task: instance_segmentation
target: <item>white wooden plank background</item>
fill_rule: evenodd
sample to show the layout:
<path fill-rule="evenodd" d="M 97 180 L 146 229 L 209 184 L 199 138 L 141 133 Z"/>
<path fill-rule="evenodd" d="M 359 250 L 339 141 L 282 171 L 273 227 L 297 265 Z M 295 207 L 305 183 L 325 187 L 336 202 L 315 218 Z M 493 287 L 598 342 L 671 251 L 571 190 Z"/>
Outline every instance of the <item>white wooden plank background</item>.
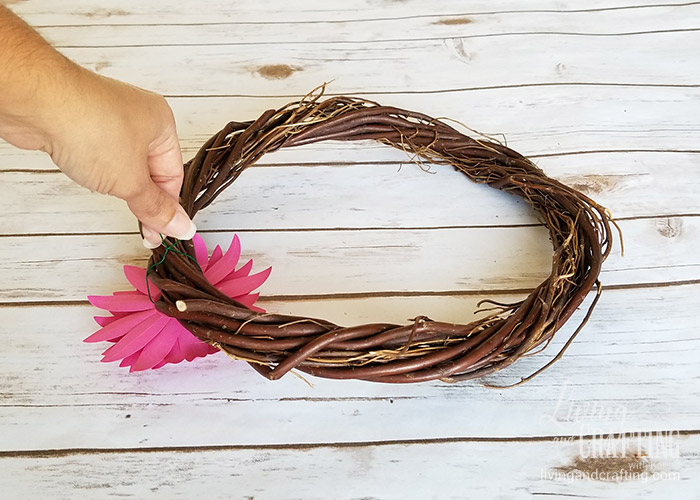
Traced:
<path fill-rule="evenodd" d="M 6 2 L 70 57 L 93 70 L 164 93 L 174 109 L 186 157 L 229 119 L 251 119 L 330 80 L 329 94 L 350 93 L 439 116 L 453 117 L 531 156 L 549 174 L 586 192 L 611 209 L 625 233 L 625 258 L 616 249 L 601 274 L 606 290 L 590 323 L 558 364 L 526 385 L 508 390 L 486 389 L 477 382 L 399 386 L 311 379 L 313 387 L 292 376 L 273 384 L 221 355 L 148 373 L 130 374 L 99 362 L 100 347 L 80 343 L 95 328 L 85 296 L 128 288 L 120 265 L 146 262 L 133 219 L 120 201 L 90 193 L 68 182 L 46 157 L 0 144 L 0 271 L 4 281 L 0 293 L 0 488 L 6 498 L 188 498 L 196 494 L 208 498 L 526 498 L 530 497 L 657 498 L 700 498 L 700 414 L 700 338 L 696 327 L 700 302 L 700 2 L 642 2 L 638 0 L 555 1 L 403 0 L 228 2 L 78 1 L 27 0 Z M 377 320 L 398 321 L 420 314 L 451 321 L 468 321 L 480 298 L 512 299 L 523 295 L 547 273 L 550 249 L 544 229 L 524 204 L 437 167 L 426 175 L 399 152 L 371 144 L 324 144 L 270 154 L 196 219 L 208 243 L 225 243 L 235 231 L 258 267 L 274 266 L 261 303 L 269 310 L 319 316 L 347 324 Z M 539 368 L 558 351 L 573 327 L 565 327 L 547 350 L 487 379 L 492 384 L 509 384 Z"/>

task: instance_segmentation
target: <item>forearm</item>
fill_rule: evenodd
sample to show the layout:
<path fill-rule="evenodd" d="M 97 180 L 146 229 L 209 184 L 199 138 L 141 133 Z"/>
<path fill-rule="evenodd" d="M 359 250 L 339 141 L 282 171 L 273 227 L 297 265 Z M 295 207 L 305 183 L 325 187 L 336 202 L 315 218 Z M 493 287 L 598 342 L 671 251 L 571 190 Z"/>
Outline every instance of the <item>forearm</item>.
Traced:
<path fill-rule="evenodd" d="M 92 190 L 122 198 L 143 224 L 143 232 L 147 246 L 151 248 L 161 243 L 160 233 L 182 239 L 191 239 L 196 229 L 184 210 L 177 203 L 183 175 L 182 159 L 172 111 L 163 97 L 127 84 L 95 74 L 71 62 L 48 44 L 30 27 L 7 9 L 0 5 L 0 137 L 19 148 L 42 150 L 49 154 L 56 165 L 73 180 Z"/>
<path fill-rule="evenodd" d="M 36 32 L 7 8 L 0 6 L 0 90 L 0 136 L 19 147 L 29 149 L 41 149 L 46 141 L 49 126 L 60 113 L 61 107 L 67 104 L 74 93 L 83 70 L 62 55 L 52 47 Z"/>

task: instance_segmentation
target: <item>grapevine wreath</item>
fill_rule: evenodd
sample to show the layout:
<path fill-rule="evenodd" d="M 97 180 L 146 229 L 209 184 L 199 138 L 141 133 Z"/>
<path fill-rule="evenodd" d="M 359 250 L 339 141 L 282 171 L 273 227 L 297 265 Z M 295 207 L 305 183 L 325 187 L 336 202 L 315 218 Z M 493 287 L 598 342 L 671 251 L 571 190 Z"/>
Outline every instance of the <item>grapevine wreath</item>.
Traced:
<path fill-rule="evenodd" d="M 436 380 L 452 382 L 483 377 L 506 367 L 552 339 L 595 286 L 596 293 L 581 323 L 562 349 L 548 364 L 520 382 L 524 382 L 555 362 L 586 323 L 600 296 L 599 272 L 611 249 L 613 220 L 607 210 L 583 194 L 551 178 L 524 156 L 495 141 L 468 137 L 440 119 L 353 97 L 322 98 L 322 90 L 276 110 L 266 111 L 255 121 L 229 123 L 203 145 L 194 158 L 186 163 L 180 202 L 191 218 L 214 201 L 245 170 L 270 151 L 328 140 L 375 140 L 435 164 L 449 165 L 473 180 L 521 197 L 534 208 L 548 230 L 553 247 L 551 274 L 522 301 L 511 304 L 492 303 L 495 307 L 488 315 L 465 325 L 441 322 L 420 315 L 404 325 L 377 323 L 343 327 L 326 320 L 270 313 L 253 306 L 250 292 L 268 276 L 247 276 L 251 268 L 242 269 L 250 289 L 239 289 L 234 299 L 218 281 L 240 277 L 242 271 L 210 271 L 229 257 L 212 255 L 207 272 L 206 248 L 201 258 L 202 239 L 179 241 L 166 238 L 163 245 L 153 250 L 147 274 L 125 269 L 128 278 L 141 292 L 150 287 L 158 291 L 155 297 L 148 291 L 152 312 L 145 311 L 139 331 L 154 331 L 170 322 L 184 333 L 161 364 L 142 364 L 133 352 L 138 347 L 155 350 L 163 347 L 140 345 L 133 331 L 105 353 L 112 360 L 131 354 L 123 361 L 140 369 L 180 361 L 221 349 L 232 358 L 244 360 L 263 376 L 275 381 L 293 369 L 326 378 L 402 383 Z M 115 331 L 108 323 L 137 322 L 116 312 L 113 318 L 99 318 L 104 331 Z M 146 301 L 127 292 L 124 296 L 90 298 L 99 307 L 98 299 L 110 299 L 114 303 Z M 98 332 L 86 341 L 111 340 L 116 336 Z M 231 263 L 237 262 L 241 246 L 236 247 Z"/>

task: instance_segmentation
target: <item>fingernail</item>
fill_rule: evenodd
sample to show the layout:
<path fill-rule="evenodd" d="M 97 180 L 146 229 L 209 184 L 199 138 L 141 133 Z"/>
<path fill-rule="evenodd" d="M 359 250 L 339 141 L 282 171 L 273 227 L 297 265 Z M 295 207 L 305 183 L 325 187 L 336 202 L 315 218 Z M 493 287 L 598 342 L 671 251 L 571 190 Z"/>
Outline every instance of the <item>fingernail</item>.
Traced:
<path fill-rule="evenodd" d="M 147 227 L 143 226 L 142 231 L 144 237 L 142 241 L 144 247 L 151 250 L 156 248 L 161 245 L 162 240 L 161 235 L 157 232 Z"/>
<path fill-rule="evenodd" d="M 152 250 L 159 247 L 161 245 L 160 241 L 159 243 L 152 243 L 146 239 L 144 238 L 142 241 L 144 247 L 150 250 Z"/>
<path fill-rule="evenodd" d="M 165 226 L 164 231 L 166 234 L 176 238 L 179 240 L 191 240 L 194 236 L 197 229 L 195 225 L 186 214 L 183 210 L 178 210 L 172 220 Z"/>

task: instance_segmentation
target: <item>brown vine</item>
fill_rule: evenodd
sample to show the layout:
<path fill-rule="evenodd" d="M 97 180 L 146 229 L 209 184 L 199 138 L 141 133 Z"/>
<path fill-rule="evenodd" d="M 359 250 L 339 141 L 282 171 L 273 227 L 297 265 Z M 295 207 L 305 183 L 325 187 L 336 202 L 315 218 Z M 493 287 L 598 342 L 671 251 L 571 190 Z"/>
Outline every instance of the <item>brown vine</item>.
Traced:
<path fill-rule="evenodd" d="M 377 323 L 343 327 L 322 319 L 253 312 L 220 292 L 206 280 L 192 260 L 171 251 L 151 276 L 163 295 L 156 305 L 161 312 L 178 319 L 191 333 L 237 359 L 245 360 L 264 376 L 274 381 L 293 369 L 321 377 L 395 383 L 417 382 L 438 379 L 451 382 L 477 378 L 503 369 L 544 343 L 548 343 L 596 286 L 596 294 L 583 321 L 555 359 L 522 382 L 534 376 L 557 360 L 586 322 L 601 293 L 598 275 L 612 245 L 612 220 L 607 210 L 581 193 L 547 176 L 526 157 L 494 141 L 470 138 L 444 122 L 416 112 L 385 106 L 359 98 L 335 97 L 323 100 L 318 92 L 276 110 L 268 110 L 253 122 L 231 122 L 205 143 L 194 158 L 187 163 L 180 201 L 191 217 L 209 205 L 247 169 L 267 153 L 283 148 L 303 145 L 326 140 L 375 140 L 435 164 L 450 165 L 471 179 L 523 198 L 534 207 L 548 230 L 554 249 L 550 275 L 523 300 L 514 304 L 499 304 L 496 312 L 465 325 L 441 322 L 419 315 L 408 325 Z M 194 257 L 192 241 L 179 241 L 176 248 Z M 162 260 L 164 249 L 155 249 L 149 265 Z"/>

